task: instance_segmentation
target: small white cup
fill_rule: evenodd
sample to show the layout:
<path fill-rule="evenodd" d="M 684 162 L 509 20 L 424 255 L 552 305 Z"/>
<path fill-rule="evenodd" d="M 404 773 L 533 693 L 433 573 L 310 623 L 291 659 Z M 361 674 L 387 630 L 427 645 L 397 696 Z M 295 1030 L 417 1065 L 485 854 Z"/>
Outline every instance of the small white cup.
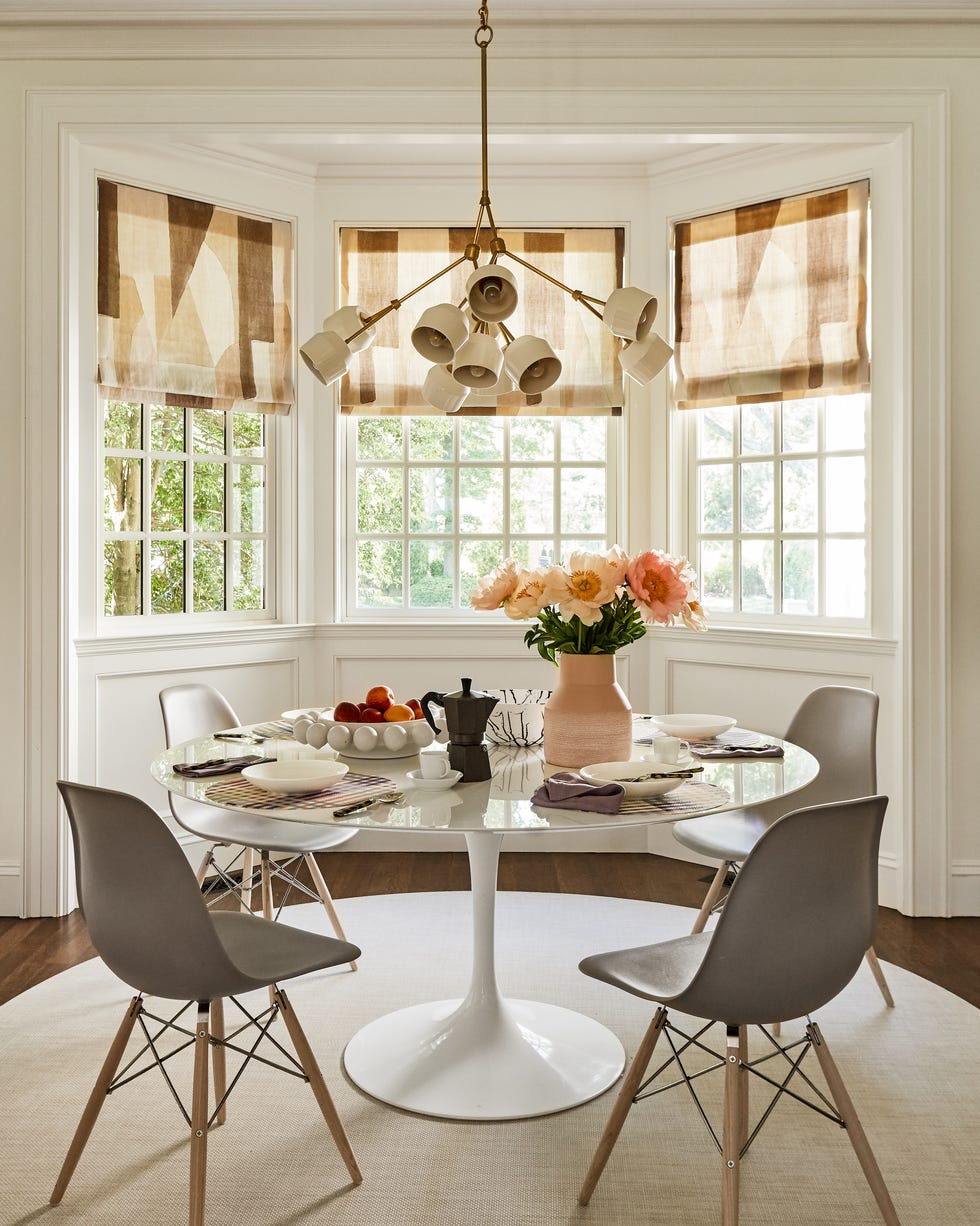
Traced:
<path fill-rule="evenodd" d="M 442 778 L 448 775 L 450 769 L 449 765 L 448 756 L 445 752 L 431 750 L 420 752 L 419 757 L 421 773 L 423 778 L 432 779 Z"/>
<path fill-rule="evenodd" d="M 689 744 L 685 741 L 675 737 L 663 735 L 653 739 L 652 744 L 655 760 L 670 764 L 675 764 L 679 761 L 685 760 L 690 754 Z"/>

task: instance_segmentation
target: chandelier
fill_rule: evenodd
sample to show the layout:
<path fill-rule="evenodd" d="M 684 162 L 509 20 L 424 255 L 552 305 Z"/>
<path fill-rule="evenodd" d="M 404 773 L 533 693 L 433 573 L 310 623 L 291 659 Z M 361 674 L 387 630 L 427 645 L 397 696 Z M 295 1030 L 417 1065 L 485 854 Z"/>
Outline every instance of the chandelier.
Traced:
<path fill-rule="evenodd" d="M 344 306 L 323 320 L 322 328 L 299 351 L 310 371 L 327 386 L 346 375 L 355 354 L 371 346 L 376 336 L 375 324 L 415 295 L 466 262 L 473 263 L 461 304 L 443 302 L 425 309 L 412 332 L 413 347 L 433 364 L 421 389 L 427 403 L 446 414 L 457 411 L 472 390 L 489 397 L 518 390 L 530 396 L 539 394 L 558 381 L 563 364 L 546 339 L 532 335 L 514 336 L 505 323 L 518 306 L 518 284 L 513 272 L 501 261 L 511 261 L 549 282 L 594 315 L 622 342 L 618 355 L 623 371 L 635 382 L 646 385 L 666 366 L 673 350 L 652 329 L 658 301 L 645 290 L 632 286 L 614 289 L 605 300 L 574 289 L 509 250 L 494 221 L 488 183 L 487 50 L 493 38 L 486 2 L 479 6 L 479 25 L 473 37 L 481 57 L 481 90 L 482 192 L 472 238 L 459 258 L 375 312 L 365 314 L 357 305 Z M 489 236 L 487 261 L 481 265 L 484 222 Z"/>

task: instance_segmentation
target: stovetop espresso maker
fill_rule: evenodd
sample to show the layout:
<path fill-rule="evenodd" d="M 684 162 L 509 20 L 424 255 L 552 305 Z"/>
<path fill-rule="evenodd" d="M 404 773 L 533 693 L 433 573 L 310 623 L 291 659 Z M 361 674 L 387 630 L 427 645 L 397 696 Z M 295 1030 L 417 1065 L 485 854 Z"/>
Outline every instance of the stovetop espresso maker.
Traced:
<path fill-rule="evenodd" d="M 462 782 L 472 782 L 490 779 L 492 774 L 488 752 L 484 737 L 489 718 L 498 700 L 487 693 L 471 690 L 472 678 L 461 678 L 461 691 L 445 694 L 432 691 L 425 694 L 420 701 L 424 716 L 434 731 L 439 732 L 430 708 L 430 702 L 440 705 L 445 711 L 448 739 L 449 761 L 452 769 L 462 771 Z"/>

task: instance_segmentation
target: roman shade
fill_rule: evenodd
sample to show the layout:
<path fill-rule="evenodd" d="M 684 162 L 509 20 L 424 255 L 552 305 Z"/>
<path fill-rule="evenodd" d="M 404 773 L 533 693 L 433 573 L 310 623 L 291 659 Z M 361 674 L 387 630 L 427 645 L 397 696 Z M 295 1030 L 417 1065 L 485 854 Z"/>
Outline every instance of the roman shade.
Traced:
<path fill-rule="evenodd" d="M 470 392 L 459 413 L 466 415 L 619 415 L 623 401 L 622 373 L 616 357 L 620 343 L 596 318 L 541 278 L 517 269 L 521 292 L 518 307 L 506 324 L 517 337 L 527 332 L 547 337 L 564 366 L 559 383 L 534 397 L 515 392 L 496 399 Z M 422 398 L 421 387 L 432 366 L 412 348 L 411 333 L 423 310 L 444 301 L 458 305 L 466 299 L 465 282 L 473 267 L 466 262 L 379 322 L 375 344 L 357 355 L 339 390 L 342 412 L 379 415 L 434 415 L 439 413 Z M 409 228 L 378 230 L 340 229 L 340 301 L 371 312 L 462 254 L 473 235 L 472 228 Z M 578 228 L 546 231 L 499 231 L 510 249 L 572 288 L 588 286 L 590 293 L 603 297 L 622 284 L 624 230 L 612 228 Z M 481 240 L 485 250 L 490 243 L 486 231 Z"/>
<path fill-rule="evenodd" d="M 237 213 L 209 203 L 99 179 L 98 188 L 98 383 L 105 396 L 192 407 L 287 414 L 293 401 L 292 240 L 290 223 Z"/>
<path fill-rule="evenodd" d="M 675 227 L 675 403 L 682 409 L 862 392 L 870 389 L 870 364 L 867 339 L 867 266 L 869 182 L 861 181 L 839 187 L 746 206 L 678 223 Z"/>

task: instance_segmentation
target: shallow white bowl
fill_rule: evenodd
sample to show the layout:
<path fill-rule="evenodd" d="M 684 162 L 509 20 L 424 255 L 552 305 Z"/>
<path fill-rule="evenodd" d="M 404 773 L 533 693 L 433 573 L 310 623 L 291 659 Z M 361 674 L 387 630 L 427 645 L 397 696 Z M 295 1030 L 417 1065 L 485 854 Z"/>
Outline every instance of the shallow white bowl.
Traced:
<path fill-rule="evenodd" d="M 681 786 L 684 781 L 683 772 L 691 769 L 691 763 L 673 764 L 645 761 L 622 761 L 592 764 L 580 769 L 579 773 L 586 779 L 594 783 L 616 782 L 622 785 L 627 797 L 647 797 L 665 794 Z M 636 783 L 637 778 L 654 772 L 664 774 L 676 774 L 675 778 L 654 779 Z"/>
<path fill-rule="evenodd" d="M 331 759 L 317 760 L 289 760 L 255 764 L 244 768 L 241 774 L 253 784 L 271 792 L 283 794 L 294 794 L 320 791 L 334 784 L 349 771 L 347 766 Z"/>
<path fill-rule="evenodd" d="M 650 722 L 664 734 L 691 740 L 700 740 L 713 738 L 731 729 L 737 722 L 736 718 L 722 715 L 685 713 L 656 716 L 650 716 Z"/>
<path fill-rule="evenodd" d="M 297 720 L 305 716 L 325 732 L 325 744 L 345 757 L 380 760 L 412 756 L 433 742 L 435 735 L 425 720 L 397 721 L 382 721 L 375 723 L 359 723 L 332 720 L 333 707 L 296 710 L 282 713 L 294 723 L 294 738 L 301 743 L 308 743 L 310 724 L 295 725 Z"/>
<path fill-rule="evenodd" d="M 436 791 L 447 790 L 455 785 L 462 777 L 462 772 L 458 770 L 451 770 L 444 776 L 436 778 L 422 776 L 421 770 L 412 770 L 405 773 L 414 787 L 425 790 Z"/>

